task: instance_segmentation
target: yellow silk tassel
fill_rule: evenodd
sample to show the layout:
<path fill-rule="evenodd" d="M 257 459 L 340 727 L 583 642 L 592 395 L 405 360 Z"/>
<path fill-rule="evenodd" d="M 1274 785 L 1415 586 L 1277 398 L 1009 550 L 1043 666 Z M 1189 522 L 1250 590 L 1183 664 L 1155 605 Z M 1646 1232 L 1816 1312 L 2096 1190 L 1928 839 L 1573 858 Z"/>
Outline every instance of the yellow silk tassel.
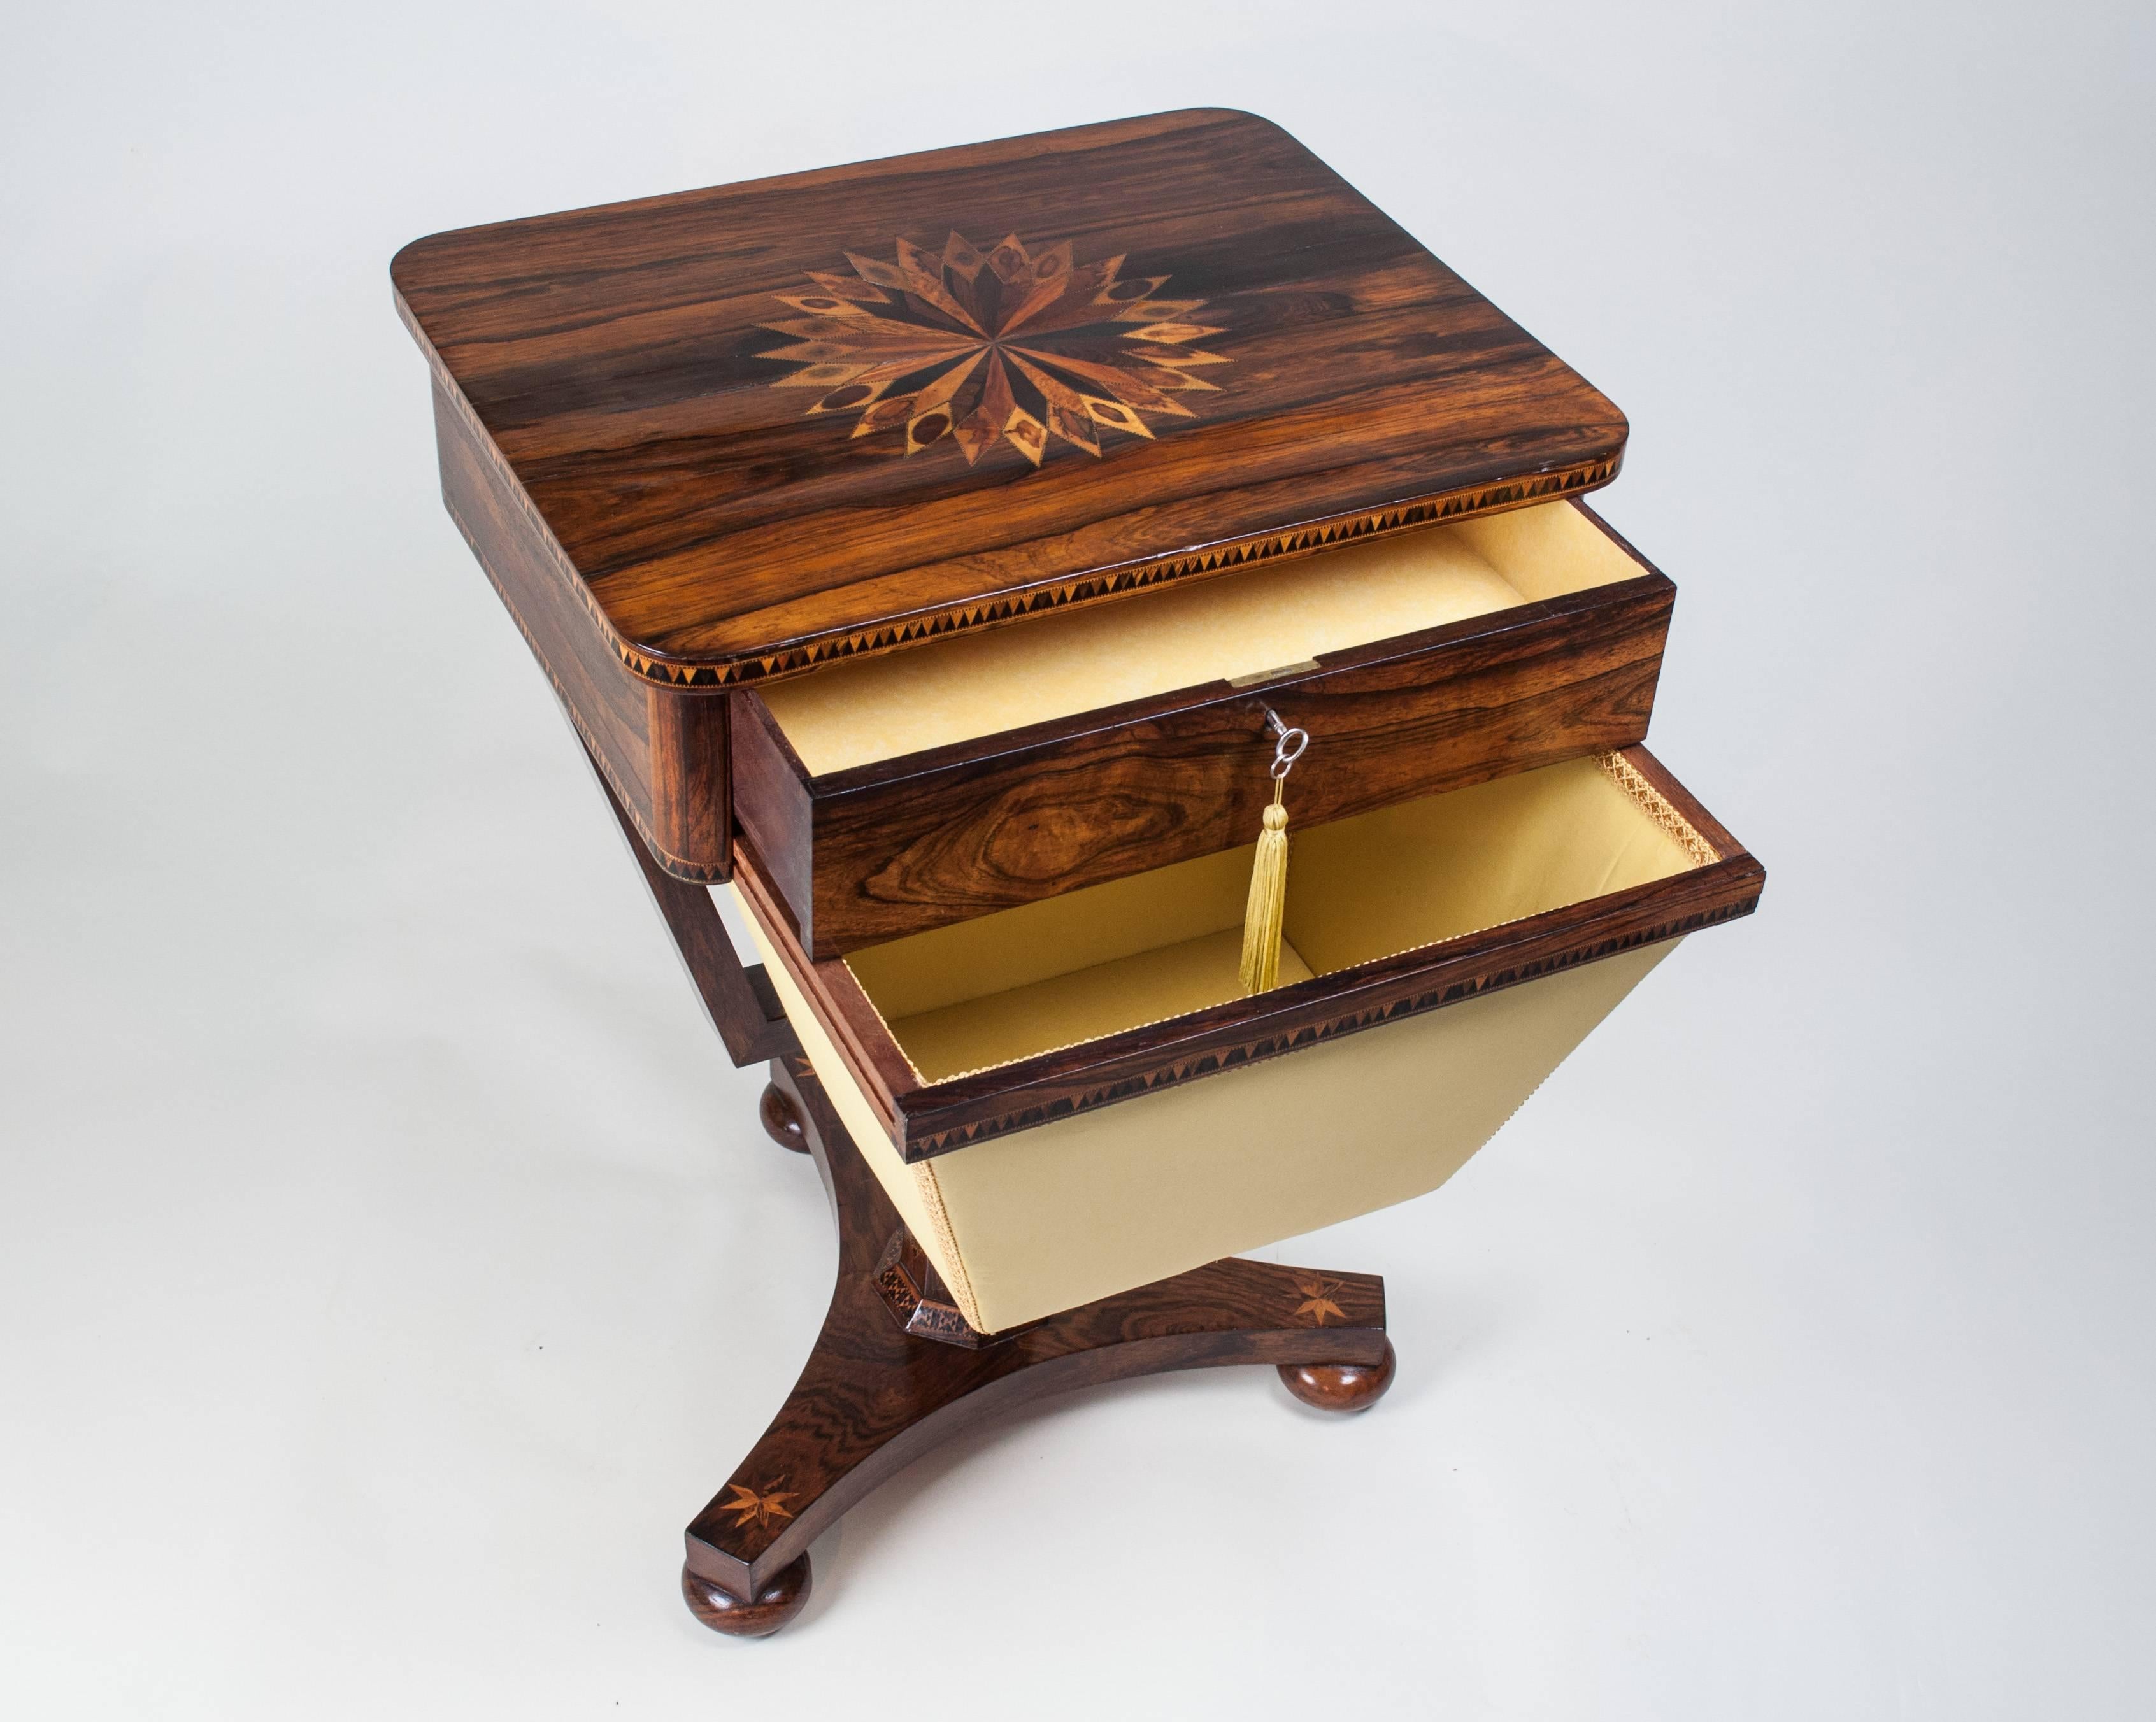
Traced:
<path fill-rule="evenodd" d="M 1277 986 L 1283 930 L 1288 845 L 1283 777 L 1276 779 L 1276 796 L 1263 814 L 1263 830 L 1257 842 L 1248 900 L 1240 965 L 1240 982 L 1246 995 L 1268 990 Z"/>

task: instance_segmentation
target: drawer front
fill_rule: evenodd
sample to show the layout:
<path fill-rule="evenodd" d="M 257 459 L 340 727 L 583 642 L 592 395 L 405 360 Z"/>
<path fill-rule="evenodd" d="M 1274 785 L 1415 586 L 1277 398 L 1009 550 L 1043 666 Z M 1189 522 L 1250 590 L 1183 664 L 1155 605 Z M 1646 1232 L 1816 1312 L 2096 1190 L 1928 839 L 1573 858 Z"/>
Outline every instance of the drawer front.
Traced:
<path fill-rule="evenodd" d="M 816 961 L 795 939 L 752 840 L 737 848 L 735 883 L 770 946 L 874 1110 L 880 1134 L 905 1161 L 916 1161 L 1304 1049 L 1709 927 L 1751 912 L 1763 887 L 1764 869 L 1645 752 L 1636 746 L 1460 792 L 1527 803 L 1540 792 L 1529 776 L 1588 793 L 1599 774 L 1623 799 L 1620 830 L 1578 802 L 1542 802 L 1541 817 L 1489 825 L 1486 845 L 1467 826 L 1437 844 L 1410 838 L 1400 849 L 1415 865 L 1481 866 L 1502 880 L 1573 879 L 1507 907 L 1470 902 L 1462 934 L 1443 931 L 1419 945 L 1383 932 L 1374 957 L 1342 949 L 1337 909 L 1298 911 L 1297 890 L 1321 891 L 1322 853 L 1289 883 L 1289 935 L 1310 948 L 1309 977 L 1252 996 L 1126 1014 L 1129 1024 L 1011 1057 L 928 1069 L 921 1037 L 909 1033 L 939 1001 L 917 997 L 902 1007 L 877 975 L 891 955 Z M 1378 853 L 1361 853 L 1367 819 L 1331 845 L 1333 873 L 1358 872 L 1375 881 L 1373 903 L 1396 904 L 1403 889 Z M 1005 1022 L 1044 1016 L 1023 958 L 988 997 Z M 980 946 L 949 946 L 941 964 L 947 972 L 970 978 L 1012 964 Z M 1142 917 L 1127 913 L 1136 895 L 1105 907 L 1126 951 L 1143 942 L 1123 936 L 1134 921 L 1161 920 L 1158 894 Z M 1094 902 L 1192 869 L 1114 885 L 1069 907 L 1072 923 L 1094 915 Z M 1034 945 L 1050 928 L 1039 903 L 1012 917 L 1029 919 L 1015 941 Z M 1625 871 L 1639 841 L 1673 845 L 1656 866 Z M 929 935 L 939 943 L 981 934 L 986 922 Z M 1113 951 L 1104 945 L 1072 960 L 1083 972 Z M 1414 807 L 1372 816 L 1394 823 Z"/>
<path fill-rule="evenodd" d="M 819 960 L 1251 841 L 1270 794 L 1268 708 L 1312 737 L 1286 791 L 1292 829 L 1645 739 L 1676 590 L 1666 577 L 1640 562 L 1636 577 L 1326 656 L 1254 679 L 1219 683 L 823 776 L 808 771 L 759 695 L 737 694 L 732 746 L 737 815 L 803 946 Z"/>

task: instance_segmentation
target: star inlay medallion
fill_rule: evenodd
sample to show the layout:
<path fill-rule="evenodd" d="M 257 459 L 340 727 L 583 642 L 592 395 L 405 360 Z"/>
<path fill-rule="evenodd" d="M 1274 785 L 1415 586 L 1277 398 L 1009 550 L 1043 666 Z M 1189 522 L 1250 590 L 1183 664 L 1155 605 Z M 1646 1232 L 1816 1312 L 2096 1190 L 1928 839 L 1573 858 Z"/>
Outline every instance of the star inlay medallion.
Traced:
<path fill-rule="evenodd" d="M 720 1510 L 734 1513 L 737 1527 L 757 1522 L 767 1526 L 779 1520 L 793 1516 L 783 1503 L 794 1497 L 795 1491 L 774 1492 L 784 1477 L 774 1478 L 762 1491 L 737 1484 L 728 1484 L 735 1498 L 721 1504 Z"/>
<path fill-rule="evenodd" d="M 1053 435 L 1099 457 L 1103 429 L 1152 438 L 1145 415 L 1195 418 L 1180 397 L 1216 390 L 1199 372 L 1232 361 L 1192 344 L 1223 331 L 1196 320 L 1204 300 L 1162 297 L 1168 275 L 1123 275 L 1124 255 L 1076 266 L 1068 240 L 1033 253 L 1013 233 L 985 254 L 954 230 L 938 254 L 899 238 L 893 264 L 848 252 L 853 274 L 811 272 L 813 289 L 778 297 L 803 316 L 760 325 L 798 343 L 757 355 L 802 367 L 773 386 L 819 390 L 808 415 L 857 413 L 853 438 L 900 432 L 906 457 L 948 438 L 973 465 L 1001 438 L 1038 468 Z"/>
<path fill-rule="evenodd" d="M 1341 1289 L 1342 1281 L 1312 1276 L 1298 1276 L 1294 1284 L 1305 1299 L 1296 1309 L 1296 1315 L 1310 1315 L 1315 1325 L 1323 1326 L 1328 1315 L 1346 1320 L 1345 1313 L 1332 1295 Z"/>

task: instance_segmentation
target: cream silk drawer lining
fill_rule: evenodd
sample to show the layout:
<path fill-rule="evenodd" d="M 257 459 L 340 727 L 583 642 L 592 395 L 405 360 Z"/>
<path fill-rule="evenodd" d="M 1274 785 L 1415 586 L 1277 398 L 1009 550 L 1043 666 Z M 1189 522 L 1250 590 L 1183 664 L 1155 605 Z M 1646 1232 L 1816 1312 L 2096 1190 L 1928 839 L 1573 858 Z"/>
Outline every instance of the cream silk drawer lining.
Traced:
<path fill-rule="evenodd" d="M 891 1144 L 865 1095 L 734 886 L 783 1007 L 846 1131 L 975 1329 L 993 1333 L 1421 1195 L 1440 1186 L 1486 1142 L 1594 1026 L 1680 941 L 1653 945 L 1389 1024 L 907 1165 Z"/>
<path fill-rule="evenodd" d="M 1274 670 L 1329 653 L 1640 575 L 1642 568 L 1570 503 L 1552 503 L 1358 544 L 916 646 L 884 656 L 840 664 L 763 687 L 759 692 L 810 776 L 819 776 L 1215 681 Z"/>
<path fill-rule="evenodd" d="M 1713 856 L 1645 782 L 1614 756 L 1578 759 L 1317 827 L 1292 837 L 1281 982 L 1285 986 L 1679 874 Z M 845 960 L 921 1079 L 937 1082 L 1175 1017 L 1240 997 L 1239 956 L 1252 851 L 1246 846 L 858 951 Z"/>

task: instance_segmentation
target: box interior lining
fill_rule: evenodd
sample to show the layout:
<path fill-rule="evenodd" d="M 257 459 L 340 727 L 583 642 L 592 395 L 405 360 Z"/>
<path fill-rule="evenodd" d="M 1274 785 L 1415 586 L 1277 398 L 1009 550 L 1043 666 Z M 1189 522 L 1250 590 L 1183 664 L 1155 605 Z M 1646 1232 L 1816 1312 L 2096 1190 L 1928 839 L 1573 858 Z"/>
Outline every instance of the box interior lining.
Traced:
<path fill-rule="evenodd" d="M 1578 509 L 1559 501 L 1367 541 L 1197 582 L 1156 588 L 1111 603 L 1030 618 L 1023 625 L 949 637 L 880 657 L 842 663 L 763 688 L 761 696 L 811 776 L 821 776 L 1183 689 L 1281 669 L 1322 655 L 1637 576 L 1640 567 Z"/>
<path fill-rule="evenodd" d="M 1717 858 L 1714 849 L 1620 754 L 1573 760 L 1292 833 L 1281 985 L 1290 985 L 1681 873 Z M 856 951 L 845 960 L 921 1080 L 938 1082 L 1169 1018 L 1237 997 L 1242 920 L 1254 849 L 1248 845 Z"/>

